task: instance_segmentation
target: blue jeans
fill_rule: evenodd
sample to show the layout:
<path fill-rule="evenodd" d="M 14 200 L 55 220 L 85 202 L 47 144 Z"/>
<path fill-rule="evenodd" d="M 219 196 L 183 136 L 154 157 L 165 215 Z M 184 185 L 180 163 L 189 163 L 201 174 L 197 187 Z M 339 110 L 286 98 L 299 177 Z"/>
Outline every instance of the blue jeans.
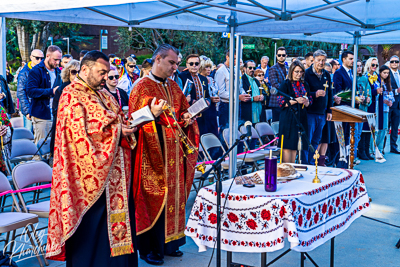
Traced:
<path fill-rule="evenodd" d="M 308 130 L 309 138 L 311 145 L 315 148 L 313 149 L 317 149 L 322 137 L 322 131 L 324 126 L 326 122 L 326 115 L 314 114 L 307 114 L 308 124 Z M 303 162 L 309 164 L 314 165 L 314 161 L 313 157 L 314 155 L 307 149 L 303 148 L 304 153 Z"/>
<path fill-rule="evenodd" d="M 357 152 L 358 144 L 361 138 L 362 129 L 363 127 L 363 123 L 355 123 L 355 142 L 354 146 L 355 150 L 354 154 L 354 158 L 357 158 Z"/>
<path fill-rule="evenodd" d="M 31 120 L 28 120 L 26 116 L 24 115 L 23 114 L 23 119 L 24 127 L 31 131 L 32 133 L 33 131 L 33 125 Z"/>

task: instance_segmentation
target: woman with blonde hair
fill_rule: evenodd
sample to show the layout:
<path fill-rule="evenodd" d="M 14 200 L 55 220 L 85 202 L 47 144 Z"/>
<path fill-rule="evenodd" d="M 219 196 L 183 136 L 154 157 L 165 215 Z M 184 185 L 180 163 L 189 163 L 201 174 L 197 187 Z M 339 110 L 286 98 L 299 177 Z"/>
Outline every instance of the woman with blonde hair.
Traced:
<path fill-rule="evenodd" d="M 68 86 L 72 81 L 74 81 L 80 69 L 80 61 L 72 59 L 70 62 L 65 65 L 61 72 L 62 85 L 56 90 L 53 100 L 52 107 L 53 120 L 50 146 L 53 153 L 54 149 L 54 142 L 55 134 L 57 119 L 57 113 L 59 101 L 60 98 L 64 88 Z"/>
<path fill-rule="evenodd" d="M 210 59 L 205 56 L 200 56 L 200 63 L 199 74 L 205 76 L 208 80 L 208 88 L 211 101 L 211 103 L 208 111 L 204 112 L 208 115 L 209 127 L 209 132 L 214 134 L 218 137 L 218 132 L 217 111 L 217 106 L 220 101 L 220 99 L 218 95 L 218 89 L 213 78 L 211 77 L 210 76 L 211 71 L 214 64 L 213 63 Z"/>
<path fill-rule="evenodd" d="M 148 58 L 143 61 L 142 66 L 140 73 L 140 78 L 137 79 L 133 84 L 132 88 L 134 88 L 138 82 L 148 75 L 151 71 L 153 63 L 151 58 Z"/>
<path fill-rule="evenodd" d="M 136 61 L 133 57 L 128 57 L 124 66 L 124 72 L 120 77 L 119 83 L 118 84 L 118 88 L 119 88 L 125 91 L 129 95 L 133 87 L 133 83 L 139 78 L 139 75 L 135 73 L 136 67 Z"/>

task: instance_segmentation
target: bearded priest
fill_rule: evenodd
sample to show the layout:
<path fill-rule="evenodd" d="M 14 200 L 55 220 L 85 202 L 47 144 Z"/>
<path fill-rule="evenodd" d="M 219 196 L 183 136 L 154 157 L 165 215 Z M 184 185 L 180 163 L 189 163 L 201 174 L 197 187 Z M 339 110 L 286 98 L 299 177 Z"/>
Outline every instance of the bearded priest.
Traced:
<path fill-rule="evenodd" d="M 140 187 L 135 197 L 136 211 L 136 223 L 138 238 L 138 246 L 140 258 L 153 265 L 162 265 L 164 256 L 180 257 L 184 254 L 178 248 L 186 243 L 184 234 L 185 226 L 185 205 L 190 192 L 194 176 L 194 169 L 198 154 L 199 134 L 198 125 L 188 112 L 189 105 L 178 84 L 169 78 L 177 68 L 179 50 L 170 45 L 164 44 L 159 46 L 152 57 L 153 65 L 151 72 L 139 82 L 131 92 L 129 104 L 129 113 L 134 112 L 148 105 L 150 108 L 155 120 L 139 128 L 136 134 L 137 140 L 137 146 L 134 151 L 134 168 L 133 173 L 134 181 L 139 181 Z"/>
<path fill-rule="evenodd" d="M 124 116 L 116 100 L 104 87 L 110 67 L 109 60 L 106 55 L 98 51 L 91 51 L 84 56 L 81 62 L 81 68 L 76 80 L 63 90 L 59 103 L 56 129 L 53 176 L 51 194 L 48 230 L 47 251 L 46 255 L 49 259 L 66 261 L 66 266 L 138 266 L 138 262 L 135 243 L 135 218 L 133 190 L 136 186 L 131 183 L 131 153 L 136 144 L 134 133 L 136 129 L 132 129 L 125 125 Z"/>

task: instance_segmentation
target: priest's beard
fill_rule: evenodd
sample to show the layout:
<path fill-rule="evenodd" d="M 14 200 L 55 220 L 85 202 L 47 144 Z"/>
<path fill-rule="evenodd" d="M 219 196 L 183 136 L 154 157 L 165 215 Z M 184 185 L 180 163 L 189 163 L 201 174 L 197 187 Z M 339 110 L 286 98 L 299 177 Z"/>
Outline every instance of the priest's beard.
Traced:
<path fill-rule="evenodd" d="M 92 70 L 91 70 L 87 78 L 87 82 L 89 86 L 95 90 L 99 90 L 103 89 L 106 83 L 106 80 L 101 78 L 99 79 L 94 76 Z"/>

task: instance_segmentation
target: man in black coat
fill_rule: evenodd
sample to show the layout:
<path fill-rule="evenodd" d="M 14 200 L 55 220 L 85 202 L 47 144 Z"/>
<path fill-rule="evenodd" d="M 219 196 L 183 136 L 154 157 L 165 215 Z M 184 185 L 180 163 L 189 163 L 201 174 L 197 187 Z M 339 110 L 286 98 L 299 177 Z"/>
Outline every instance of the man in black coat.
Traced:
<path fill-rule="evenodd" d="M 310 88 L 310 94 L 313 100 L 313 104 L 309 106 L 307 111 L 309 134 L 309 141 L 316 150 L 322 138 L 323 129 L 327 121 L 330 121 L 332 117 L 332 113 L 330 109 L 332 105 L 332 101 L 331 80 L 330 75 L 324 68 L 327 56 L 327 54 L 322 50 L 316 50 L 313 55 L 313 64 L 305 71 L 305 82 L 307 82 Z M 313 163 L 313 154 L 307 152 L 307 148 L 303 148 L 305 155 L 304 162 Z"/>
<path fill-rule="evenodd" d="M 200 57 L 196 54 L 192 54 L 187 56 L 186 61 L 187 70 L 184 71 L 178 74 L 181 79 L 184 88 L 189 79 L 193 84 L 192 89 L 190 93 L 190 99 L 189 104 L 192 105 L 201 98 L 204 98 L 209 106 L 211 102 L 208 87 L 208 79 L 205 77 L 199 74 L 200 61 Z M 202 135 L 209 132 L 207 126 L 207 119 L 209 115 L 206 109 L 198 119 L 197 117 L 197 122 L 199 127 L 200 135 Z"/>
<path fill-rule="evenodd" d="M 238 125 L 247 121 L 251 121 L 252 123 L 256 123 L 260 122 L 261 113 L 255 114 L 255 110 L 253 110 L 253 105 L 259 105 L 259 111 L 262 112 L 262 106 L 261 102 L 264 100 L 264 96 L 261 94 L 260 96 L 260 91 L 259 87 L 261 86 L 258 80 L 254 77 L 254 73 L 256 66 L 254 61 L 250 60 L 244 63 L 244 70 L 245 74 L 242 77 L 242 83 L 244 91 L 251 96 L 251 101 L 245 102 L 240 102 L 241 107 L 240 112 L 240 117 L 241 123 Z M 256 85 L 255 87 L 253 81 L 254 81 Z"/>
<path fill-rule="evenodd" d="M 390 152 L 393 153 L 400 154 L 400 149 L 399 151 L 397 143 L 398 135 L 398 129 L 400 121 L 400 74 L 398 69 L 399 67 L 399 57 L 395 55 L 390 58 L 390 65 L 391 73 L 390 71 L 391 87 L 394 95 L 395 101 L 390 108 L 389 113 L 389 118 L 391 130 L 390 141 Z"/>

